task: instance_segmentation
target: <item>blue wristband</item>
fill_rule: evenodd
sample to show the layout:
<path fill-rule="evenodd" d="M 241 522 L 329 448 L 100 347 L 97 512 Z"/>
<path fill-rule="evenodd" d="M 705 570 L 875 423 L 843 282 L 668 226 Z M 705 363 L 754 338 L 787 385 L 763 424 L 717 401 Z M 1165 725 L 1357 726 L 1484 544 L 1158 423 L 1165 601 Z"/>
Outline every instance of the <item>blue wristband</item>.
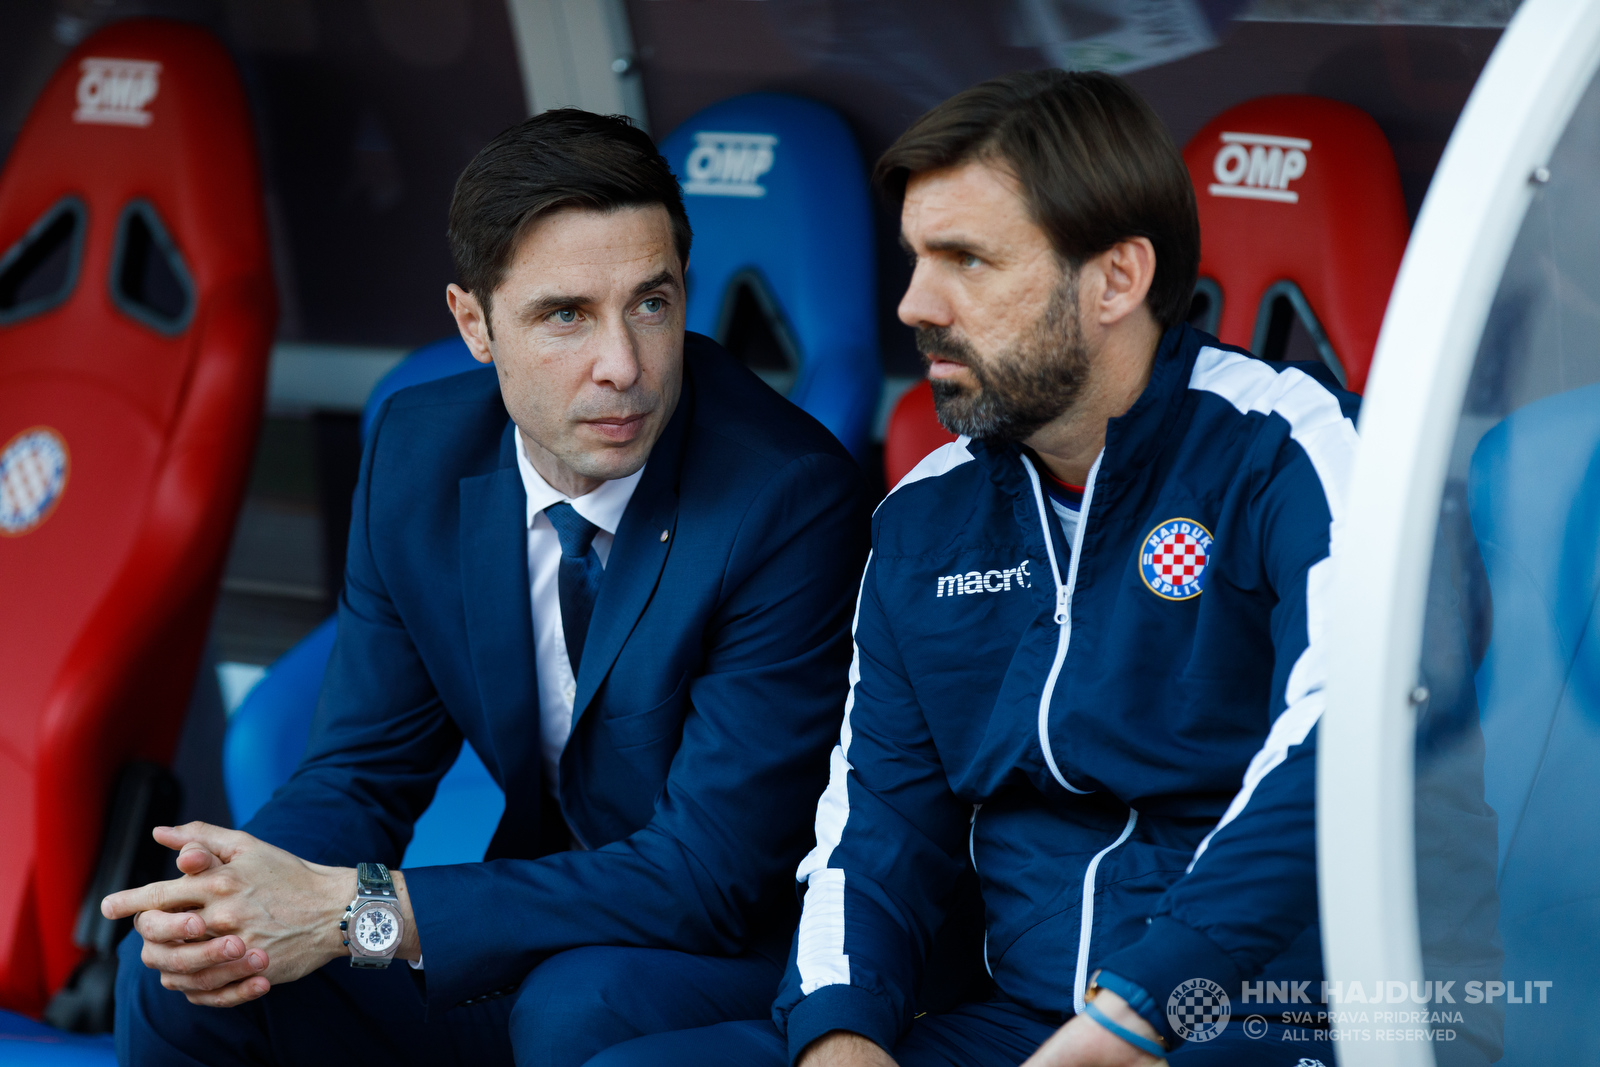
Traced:
<path fill-rule="evenodd" d="M 1114 1035 L 1152 1056 L 1162 1060 L 1165 1056 L 1165 1049 L 1157 1042 L 1139 1035 L 1115 1022 L 1092 1002 L 1085 1003 L 1085 1014 Z"/>
<path fill-rule="evenodd" d="M 1091 976 L 1091 984 L 1122 997 L 1134 1011 L 1146 1020 L 1158 1034 L 1163 1033 L 1164 1018 L 1162 1013 L 1158 1011 L 1150 995 L 1139 985 L 1112 972 L 1101 969 Z"/>

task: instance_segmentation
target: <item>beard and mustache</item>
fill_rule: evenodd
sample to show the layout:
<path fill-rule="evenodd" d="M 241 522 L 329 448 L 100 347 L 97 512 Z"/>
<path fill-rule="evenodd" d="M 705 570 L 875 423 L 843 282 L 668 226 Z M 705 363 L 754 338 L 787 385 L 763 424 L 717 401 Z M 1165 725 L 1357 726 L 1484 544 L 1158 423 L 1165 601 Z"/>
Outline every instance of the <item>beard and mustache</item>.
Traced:
<path fill-rule="evenodd" d="M 938 421 L 950 432 L 974 438 L 1021 443 L 1069 409 L 1081 395 L 1088 376 L 1090 360 L 1079 321 L 1077 272 L 1069 268 L 1037 321 L 1012 345 L 993 355 L 979 355 L 969 342 L 942 326 L 916 329 L 916 346 L 926 359 L 934 355 L 964 364 L 978 382 L 975 391 L 948 379 L 931 381 Z"/>

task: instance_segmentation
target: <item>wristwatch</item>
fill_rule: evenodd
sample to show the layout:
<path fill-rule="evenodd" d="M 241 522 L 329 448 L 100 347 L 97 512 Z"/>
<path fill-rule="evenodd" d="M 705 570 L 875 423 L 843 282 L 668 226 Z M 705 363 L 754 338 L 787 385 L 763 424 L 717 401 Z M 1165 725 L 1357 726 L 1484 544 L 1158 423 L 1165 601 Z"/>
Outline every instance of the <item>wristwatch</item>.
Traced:
<path fill-rule="evenodd" d="M 339 927 L 343 934 L 343 944 L 349 948 L 352 968 L 383 969 L 389 966 L 403 936 L 403 923 L 392 877 L 387 867 L 380 863 L 358 863 L 357 868 L 357 895 L 347 908 Z"/>

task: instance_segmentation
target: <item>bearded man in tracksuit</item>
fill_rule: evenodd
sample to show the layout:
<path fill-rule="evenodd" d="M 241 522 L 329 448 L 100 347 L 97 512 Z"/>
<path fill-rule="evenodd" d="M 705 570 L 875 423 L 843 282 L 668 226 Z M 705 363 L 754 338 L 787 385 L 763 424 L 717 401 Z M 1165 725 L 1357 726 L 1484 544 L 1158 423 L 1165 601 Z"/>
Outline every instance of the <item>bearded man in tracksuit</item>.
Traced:
<path fill-rule="evenodd" d="M 1123 82 L 1106 75 L 1050 72 L 1009 76 L 963 92 L 920 119 L 879 161 L 879 183 L 902 202 L 903 239 L 915 269 L 899 311 L 926 357 L 941 422 L 962 437 L 925 458 L 879 508 L 854 620 L 855 651 L 842 734 L 816 818 L 817 846 L 799 868 L 805 910 L 771 1023 L 737 1023 L 645 1039 L 606 1052 L 591 1064 L 913 1065 L 1119 1067 L 1171 1057 L 1187 1066 L 1333 1063 L 1330 1045 L 1284 1042 L 1284 1010 L 1320 1011 L 1313 794 L 1316 727 L 1324 702 L 1323 630 L 1355 442 L 1354 401 L 1321 365 L 1263 363 L 1183 324 L 1200 254 L 1194 195 L 1182 161 L 1154 114 Z M 970 868 L 981 887 L 988 996 L 924 1016 L 918 979 Z M 1292 982 L 1290 1004 L 1241 1004 L 1241 982 Z M 1224 993 L 1236 1018 L 1222 1027 Z"/>

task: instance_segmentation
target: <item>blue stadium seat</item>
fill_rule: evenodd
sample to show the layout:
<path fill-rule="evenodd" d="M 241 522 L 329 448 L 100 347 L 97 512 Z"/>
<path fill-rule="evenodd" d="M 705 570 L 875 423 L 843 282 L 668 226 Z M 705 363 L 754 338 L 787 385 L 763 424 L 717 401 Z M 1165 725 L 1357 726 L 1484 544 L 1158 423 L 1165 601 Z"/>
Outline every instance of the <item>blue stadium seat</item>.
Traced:
<path fill-rule="evenodd" d="M 694 234 L 689 274 L 688 329 L 716 338 L 798 405 L 826 425 L 859 460 L 868 447 L 882 379 L 878 356 L 873 219 L 865 168 L 852 134 L 838 113 L 819 103 L 783 94 L 762 93 L 733 98 L 700 111 L 663 142 L 661 149 L 681 181 Z"/>
<path fill-rule="evenodd" d="M 1508 978 L 1553 980 L 1564 1004 L 1600 1004 L 1600 822 L 1600 663 L 1600 478 L 1600 386 L 1588 386 L 1538 400 L 1521 408 L 1485 434 L 1472 457 L 1467 500 L 1493 598 L 1493 635 L 1476 679 L 1486 745 L 1485 782 L 1487 799 L 1499 817 L 1501 931 L 1506 951 L 1504 973 Z M 1517 1067 L 1593 1060 L 1592 1039 L 1533 1012 L 1506 1012 L 1506 1065 Z"/>
<path fill-rule="evenodd" d="M 230 811 L 237 826 L 243 826 L 295 770 L 303 754 L 336 630 L 336 617 L 330 617 L 275 662 L 231 716 L 224 743 L 223 770 Z"/>
<path fill-rule="evenodd" d="M 483 367 L 471 355 L 465 343 L 458 334 L 424 346 L 411 353 L 375 384 L 364 405 L 361 424 L 362 436 L 364 440 L 383 401 L 400 389 Z"/>
<path fill-rule="evenodd" d="M 224 779 L 236 825 L 243 825 L 292 774 L 303 754 L 336 630 L 335 619 L 331 617 L 276 662 L 231 717 L 224 745 Z M 440 784 L 432 804 L 417 823 L 402 865 L 411 867 L 481 860 L 504 807 L 503 795 L 470 745 L 464 743 L 460 756 Z M 400 388 L 478 368 L 463 342 L 457 337 L 422 347 L 399 364 L 375 386 L 363 411 L 362 430 L 365 435 L 380 404 Z"/>
<path fill-rule="evenodd" d="M 70 1034 L 14 1012 L 0 1010 L 0 1062 L 9 1067 L 115 1067 L 116 1061 L 113 1039 L 110 1035 L 92 1035 Z"/>

